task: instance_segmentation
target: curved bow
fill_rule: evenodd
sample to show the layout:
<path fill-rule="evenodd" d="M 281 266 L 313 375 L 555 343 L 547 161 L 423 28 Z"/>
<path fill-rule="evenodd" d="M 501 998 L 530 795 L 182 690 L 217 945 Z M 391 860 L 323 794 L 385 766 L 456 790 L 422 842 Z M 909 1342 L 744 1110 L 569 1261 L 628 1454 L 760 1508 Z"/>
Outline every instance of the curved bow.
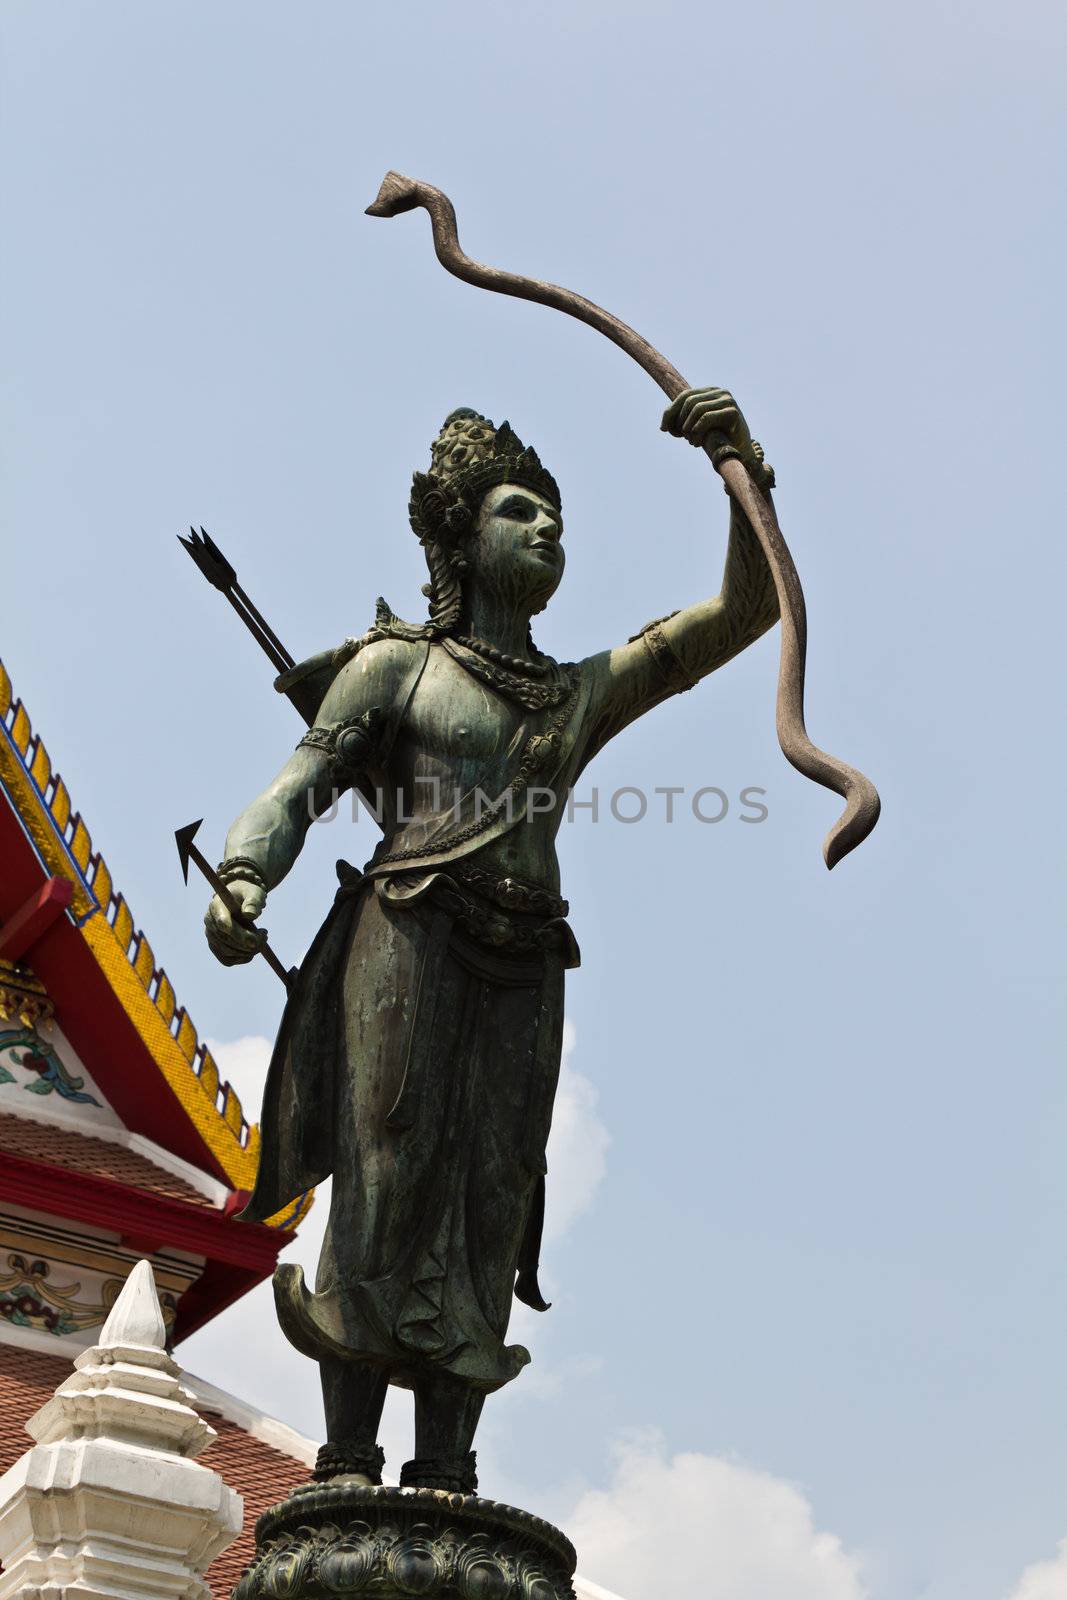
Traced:
<path fill-rule="evenodd" d="M 802 774 L 844 797 L 845 808 L 823 843 L 823 858 L 830 869 L 869 835 L 878 820 L 881 805 L 876 788 L 862 773 L 812 744 L 803 720 L 806 647 L 806 611 L 801 583 L 768 492 L 758 485 L 742 462 L 733 457 L 715 465 L 727 489 L 756 532 L 775 583 L 781 615 L 781 642 L 776 714 L 778 740 L 787 759 Z M 541 303 L 573 316 L 595 328 L 632 356 L 672 400 L 689 387 L 682 375 L 639 334 L 592 301 L 560 287 L 474 262 L 460 248 L 454 207 L 446 195 L 430 185 L 390 171 L 367 215 L 386 218 L 422 206 L 430 215 L 436 257 L 449 272 L 475 286 Z M 712 456 L 714 444 L 704 446 Z"/>

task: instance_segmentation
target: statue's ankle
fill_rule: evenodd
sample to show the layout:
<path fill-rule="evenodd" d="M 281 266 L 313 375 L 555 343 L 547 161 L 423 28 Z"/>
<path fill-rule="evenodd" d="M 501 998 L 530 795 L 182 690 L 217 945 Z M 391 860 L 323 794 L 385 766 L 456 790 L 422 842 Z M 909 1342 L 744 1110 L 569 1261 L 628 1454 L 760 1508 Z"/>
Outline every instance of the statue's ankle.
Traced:
<path fill-rule="evenodd" d="M 476 1453 L 472 1451 L 457 1458 L 432 1457 L 416 1458 L 405 1463 L 401 1469 L 400 1482 L 401 1487 L 423 1487 L 455 1493 L 474 1494 L 477 1488 Z"/>
<path fill-rule="evenodd" d="M 380 1485 L 382 1481 L 382 1469 L 384 1465 L 384 1451 L 375 1441 L 359 1440 L 329 1441 L 319 1448 L 313 1475 L 314 1481 L 321 1482 L 344 1475 L 362 1475 L 371 1485 Z"/>

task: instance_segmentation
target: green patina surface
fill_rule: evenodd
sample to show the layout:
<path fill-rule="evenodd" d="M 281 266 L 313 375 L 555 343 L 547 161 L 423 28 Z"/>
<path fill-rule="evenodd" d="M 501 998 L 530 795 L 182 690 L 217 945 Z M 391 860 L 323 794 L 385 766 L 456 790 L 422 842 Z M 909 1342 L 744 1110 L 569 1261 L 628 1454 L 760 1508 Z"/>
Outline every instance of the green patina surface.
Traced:
<path fill-rule="evenodd" d="M 721 591 L 650 625 L 616 648 L 560 664 L 536 650 L 530 622 L 555 593 L 564 571 L 562 502 L 555 480 L 513 431 L 466 409 L 451 413 L 433 447 L 430 471 L 414 475 L 409 517 L 429 565 L 427 622 L 404 623 L 382 602 L 369 633 L 288 672 L 279 686 L 315 705 L 312 727 L 272 784 L 231 826 L 221 871 L 246 916 L 259 917 L 270 891 L 294 866 L 311 821 L 349 788 L 375 800 L 384 836 L 363 871 L 341 863 L 338 897 L 304 962 L 276 1043 L 262 1114 L 263 1160 L 248 1216 L 261 1219 L 332 1173 L 331 1214 L 314 1291 L 295 1267 L 280 1268 L 275 1284 L 284 1331 L 322 1370 L 328 1434 L 318 1473 L 380 1478 L 377 1427 L 389 1382 L 415 1390 L 416 1449 L 401 1482 L 468 1494 L 475 1486 L 472 1440 L 485 1396 L 513 1377 L 530 1358 L 523 1347 L 505 1344 L 512 1296 L 545 1310 L 537 1279 L 548 1136 L 560 1059 L 565 972 L 580 960 L 561 894 L 555 841 L 570 786 L 599 750 L 635 719 L 719 667 L 767 630 L 778 617 L 774 586 L 757 538 L 734 503 Z M 735 402 L 721 389 L 687 390 L 664 414 L 663 427 L 699 447 L 719 438 L 758 473 L 766 470 Z M 207 911 L 208 940 L 225 963 L 252 959 L 257 942 L 217 898 Z"/>

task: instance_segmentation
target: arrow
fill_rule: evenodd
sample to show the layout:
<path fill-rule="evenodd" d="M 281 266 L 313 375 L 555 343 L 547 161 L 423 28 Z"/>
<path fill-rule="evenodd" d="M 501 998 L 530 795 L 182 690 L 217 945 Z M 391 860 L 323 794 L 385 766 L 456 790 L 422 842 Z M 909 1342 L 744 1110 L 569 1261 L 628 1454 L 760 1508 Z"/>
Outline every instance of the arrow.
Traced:
<path fill-rule="evenodd" d="M 193 841 L 204 819 L 200 819 L 174 832 L 184 880 L 188 884 L 188 870 L 190 860 L 194 863 L 239 924 L 260 938 L 258 951 L 287 988 L 292 990 L 298 975 L 297 968 L 286 969 L 267 941 L 265 930 L 258 928 L 252 919 L 246 915 L 229 889 Z"/>
<path fill-rule="evenodd" d="M 190 525 L 190 538 L 179 535 L 179 541 L 205 578 L 226 597 L 280 674 L 295 666 L 294 659 L 237 582 L 236 570 L 213 540 L 201 526 L 199 533 Z"/>

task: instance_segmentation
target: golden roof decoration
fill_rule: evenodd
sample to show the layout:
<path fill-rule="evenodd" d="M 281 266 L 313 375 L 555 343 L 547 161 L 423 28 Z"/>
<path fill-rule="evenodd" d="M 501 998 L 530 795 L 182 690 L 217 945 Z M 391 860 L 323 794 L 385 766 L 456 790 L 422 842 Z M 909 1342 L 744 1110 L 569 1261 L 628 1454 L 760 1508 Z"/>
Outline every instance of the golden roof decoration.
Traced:
<path fill-rule="evenodd" d="M 114 887 L 111 872 L 72 800 L 21 700 L 15 699 L 9 674 L 0 659 L 0 783 L 8 791 L 23 826 L 48 873 L 71 882 L 70 914 L 98 969 L 202 1140 L 235 1190 L 253 1188 L 258 1160 L 259 1129 L 247 1120 L 235 1089 L 221 1078 L 219 1068 L 184 1007 L 179 1004 L 173 986 L 123 897 Z M 4 990 L 26 996 L 15 1004 L 32 1004 L 33 990 L 8 962 L 0 965 L 0 1004 Z M 293 1229 L 311 1207 L 310 1195 L 270 1221 L 273 1226 Z"/>

